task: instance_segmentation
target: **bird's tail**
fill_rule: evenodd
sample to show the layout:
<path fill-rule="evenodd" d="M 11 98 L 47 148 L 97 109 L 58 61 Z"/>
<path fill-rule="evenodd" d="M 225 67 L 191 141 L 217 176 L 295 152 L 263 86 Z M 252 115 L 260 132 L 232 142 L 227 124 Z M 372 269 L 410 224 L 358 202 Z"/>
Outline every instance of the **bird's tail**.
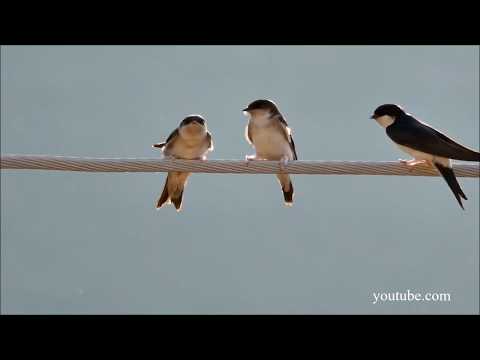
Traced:
<path fill-rule="evenodd" d="M 464 211 L 464 207 L 461 199 L 468 200 L 466 196 L 462 190 L 455 176 L 453 169 L 442 165 L 437 163 L 434 163 L 435 166 L 445 180 L 452 191 L 460 206 Z"/>
<path fill-rule="evenodd" d="M 187 179 L 190 173 L 176 172 L 169 172 L 166 180 L 164 188 L 160 197 L 157 203 L 157 209 L 161 207 L 165 204 L 173 203 L 173 204 L 178 212 L 181 211 L 183 196 L 184 187 Z"/>
<path fill-rule="evenodd" d="M 183 198 L 183 189 L 171 197 L 171 201 L 174 205 L 176 209 L 178 212 L 181 211 L 182 202 Z"/>
<path fill-rule="evenodd" d="M 292 206 L 293 204 L 294 188 L 290 178 L 288 174 L 277 174 L 277 177 L 280 183 L 284 197 L 285 205 L 288 206 Z"/>
<path fill-rule="evenodd" d="M 156 207 L 157 209 L 161 207 L 165 204 L 169 204 L 170 202 L 170 197 L 168 191 L 168 187 L 169 175 L 167 175 L 167 176 L 163 190 L 161 195 L 159 199 L 158 200 Z"/>

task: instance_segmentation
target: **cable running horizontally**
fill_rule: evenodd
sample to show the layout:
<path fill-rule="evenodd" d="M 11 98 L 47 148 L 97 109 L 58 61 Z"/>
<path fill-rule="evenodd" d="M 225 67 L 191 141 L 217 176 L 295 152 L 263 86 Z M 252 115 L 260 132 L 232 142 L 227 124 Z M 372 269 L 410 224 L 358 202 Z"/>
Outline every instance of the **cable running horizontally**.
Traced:
<path fill-rule="evenodd" d="M 173 160 L 153 158 L 99 158 L 41 155 L 15 155 L 9 154 L 0 156 L 0 169 L 7 169 L 74 171 L 93 172 L 158 172 L 179 171 L 199 173 L 248 174 L 273 174 L 281 172 L 279 161 L 214 160 Z M 389 175 L 412 176 L 439 176 L 438 172 L 427 165 L 420 165 L 410 168 L 397 161 L 376 162 L 372 161 L 312 161 L 303 160 L 288 162 L 283 171 L 292 174 L 353 175 Z M 480 164 L 464 164 L 454 163 L 453 168 L 457 177 L 471 177 L 476 178 L 480 177 Z"/>

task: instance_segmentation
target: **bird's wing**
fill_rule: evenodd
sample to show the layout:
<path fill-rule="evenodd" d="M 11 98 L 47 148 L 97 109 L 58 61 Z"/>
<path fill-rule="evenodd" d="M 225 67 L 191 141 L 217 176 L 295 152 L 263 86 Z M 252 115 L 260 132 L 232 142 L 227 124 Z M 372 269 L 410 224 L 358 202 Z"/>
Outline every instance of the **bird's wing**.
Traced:
<path fill-rule="evenodd" d="M 298 160 L 297 154 L 296 151 L 295 146 L 292 135 L 290 135 L 290 145 L 294 156 L 294 160 Z"/>
<path fill-rule="evenodd" d="M 213 151 L 214 148 L 213 141 L 211 134 L 208 130 L 207 132 L 207 138 L 209 146 L 208 149 L 209 151 Z"/>
<path fill-rule="evenodd" d="M 459 160 L 472 161 L 480 161 L 480 153 L 466 147 L 456 142 L 442 133 L 426 124 L 413 119 L 407 122 L 398 121 L 386 128 L 387 134 L 395 143 L 406 146 L 415 150 L 442 157 Z"/>
<path fill-rule="evenodd" d="M 168 137 L 165 142 L 161 143 L 155 144 L 153 146 L 161 149 L 168 145 L 169 143 L 174 141 L 178 136 L 179 135 L 179 131 L 177 127 Z"/>
<path fill-rule="evenodd" d="M 295 147 L 295 144 L 293 140 L 292 133 L 292 132 L 283 116 L 279 115 L 280 116 L 277 116 L 279 126 L 284 134 L 286 139 L 289 143 L 293 154 L 294 160 L 298 159 Z"/>

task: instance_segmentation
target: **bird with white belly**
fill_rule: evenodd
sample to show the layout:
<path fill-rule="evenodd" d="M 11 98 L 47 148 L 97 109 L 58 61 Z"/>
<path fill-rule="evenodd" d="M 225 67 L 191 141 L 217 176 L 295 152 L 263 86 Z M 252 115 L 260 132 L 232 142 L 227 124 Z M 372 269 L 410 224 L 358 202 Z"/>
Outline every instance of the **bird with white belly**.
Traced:
<path fill-rule="evenodd" d="M 256 160 L 278 160 L 280 163 L 280 168 L 282 171 L 289 160 L 297 160 L 297 156 L 291 130 L 284 118 L 273 101 L 265 99 L 259 99 L 250 103 L 243 111 L 249 118 L 245 131 L 245 135 L 247 142 L 255 148 L 257 154 L 246 156 L 247 161 Z M 280 183 L 284 197 L 285 205 L 289 206 L 293 205 L 294 188 L 289 175 L 285 173 L 281 173 L 276 175 Z"/>
<path fill-rule="evenodd" d="M 371 118 L 376 120 L 380 125 L 386 129 L 386 133 L 389 137 L 400 149 L 413 157 L 413 160 L 399 160 L 407 166 L 414 166 L 420 164 L 427 164 L 437 169 L 449 186 L 462 209 L 464 209 L 461 199 L 467 200 L 466 196 L 462 190 L 455 176 L 451 163 L 451 159 L 467 161 L 480 161 L 480 153 L 474 150 L 468 148 L 460 144 L 444 134 L 406 112 L 399 106 L 395 104 L 385 104 L 376 108 Z"/>

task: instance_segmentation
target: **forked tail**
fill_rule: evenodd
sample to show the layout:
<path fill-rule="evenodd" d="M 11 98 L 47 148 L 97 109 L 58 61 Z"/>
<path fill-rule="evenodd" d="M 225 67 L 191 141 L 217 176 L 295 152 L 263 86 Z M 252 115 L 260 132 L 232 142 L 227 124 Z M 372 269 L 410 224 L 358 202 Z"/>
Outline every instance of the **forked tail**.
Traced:
<path fill-rule="evenodd" d="M 445 180 L 452 191 L 460 206 L 464 211 L 464 207 L 461 199 L 468 200 L 466 196 L 462 190 L 455 176 L 453 169 L 449 168 L 437 163 L 433 163 Z"/>

